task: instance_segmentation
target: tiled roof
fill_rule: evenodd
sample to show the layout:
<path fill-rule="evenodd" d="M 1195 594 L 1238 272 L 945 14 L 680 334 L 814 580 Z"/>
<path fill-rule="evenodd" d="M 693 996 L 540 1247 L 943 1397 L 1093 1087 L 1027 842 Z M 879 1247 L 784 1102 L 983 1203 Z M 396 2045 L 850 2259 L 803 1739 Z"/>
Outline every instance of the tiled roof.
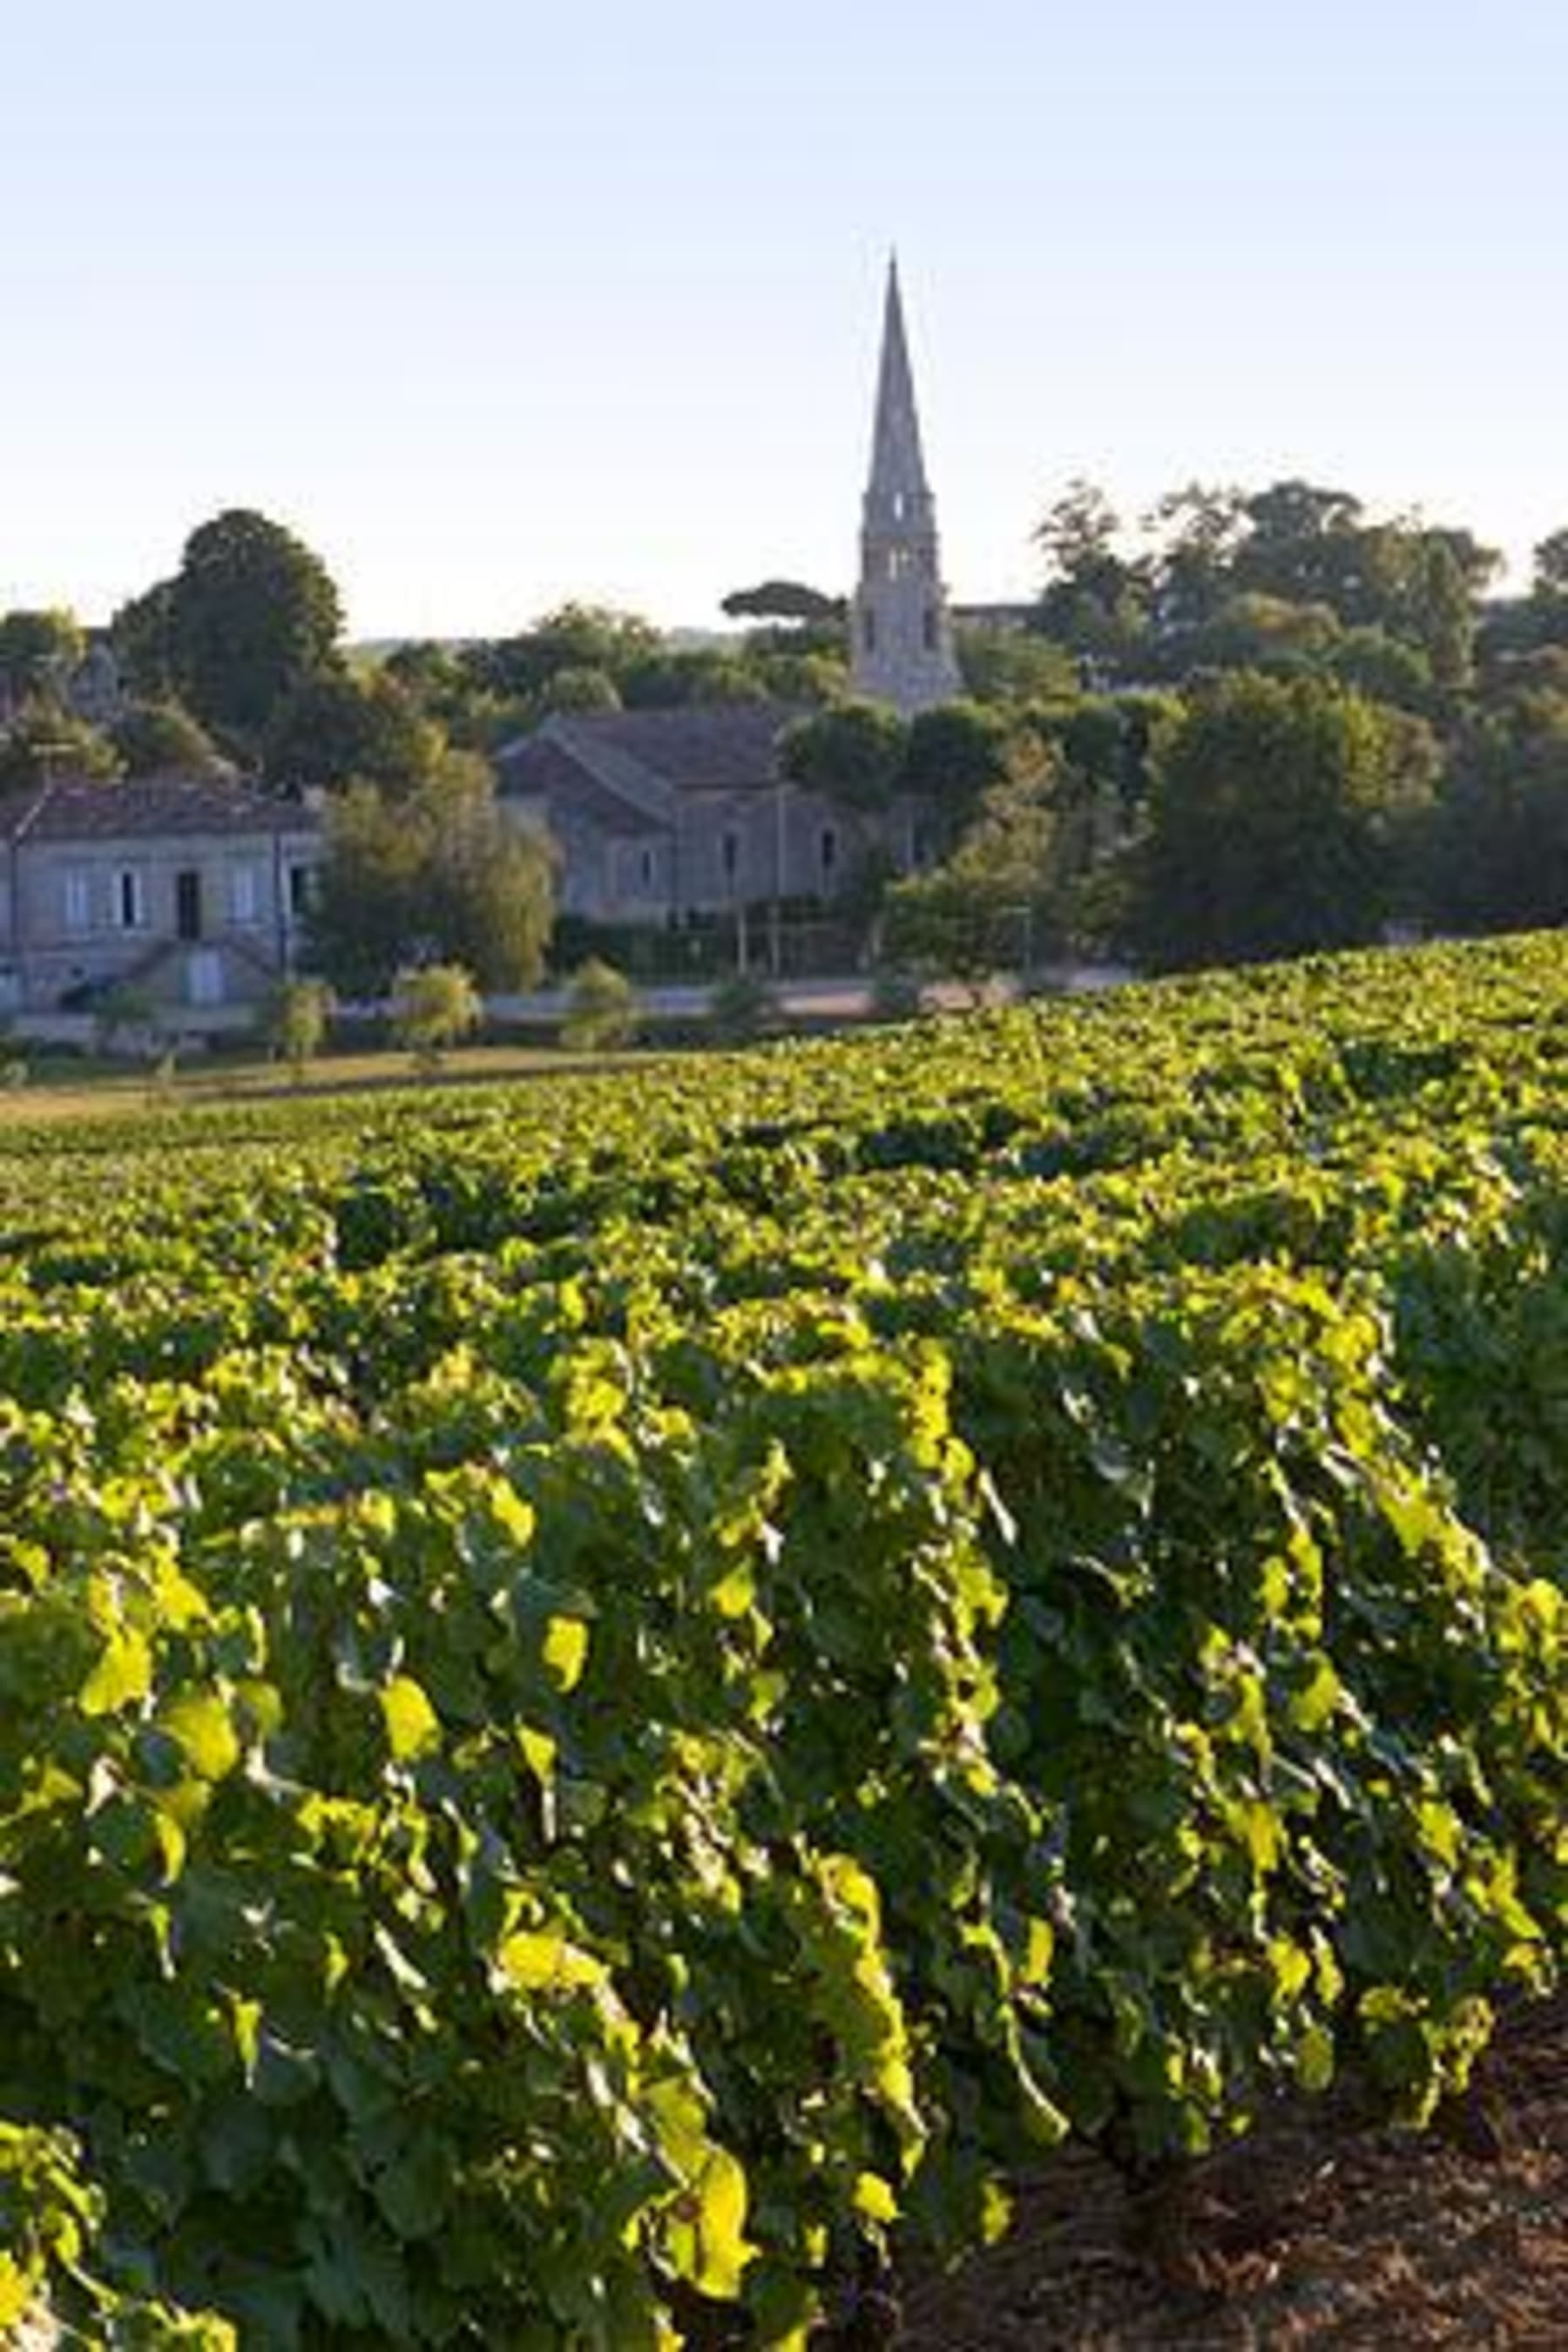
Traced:
<path fill-rule="evenodd" d="M 605 832 L 628 835 L 657 834 L 663 829 L 659 822 L 603 783 L 564 746 L 543 735 L 535 735 L 508 748 L 497 757 L 506 794 L 540 799 L 585 818 Z"/>
<path fill-rule="evenodd" d="M 222 774 L 171 774 L 120 781 L 63 777 L 0 797 L 0 836 L 13 840 L 107 841 L 203 835 L 252 835 L 313 831 L 319 820 L 304 806 Z"/>
<path fill-rule="evenodd" d="M 783 730 L 803 712 L 789 705 L 761 701 L 561 716 L 506 748 L 497 756 L 504 791 L 519 793 L 571 793 L 575 806 L 584 779 L 605 773 L 610 763 L 629 764 L 663 793 L 770 789 L 778 780 L 777 744 Z"/>

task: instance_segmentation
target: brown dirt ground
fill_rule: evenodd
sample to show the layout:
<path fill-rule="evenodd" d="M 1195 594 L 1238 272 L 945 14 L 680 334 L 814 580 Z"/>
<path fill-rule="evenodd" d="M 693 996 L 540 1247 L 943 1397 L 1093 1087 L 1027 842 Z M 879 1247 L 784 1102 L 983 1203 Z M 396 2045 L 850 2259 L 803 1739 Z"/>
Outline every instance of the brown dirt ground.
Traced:
<path fill-rule="evenodd" d="M 1106 2161 L 1088 2151 L 1068 2150 L 1018 2189 L 1014 2225 L 1003 2242 L 952 2276 L 905 2280 L 898 2297 L 900 2352 L 1283 2352 L 1289 2347 L 1337 2352 L 1396 2343 L 1402 2352 L 1505 2346 L 1514 2352 L 1568 2352 L 1568 1997 L 1521 2009 L 1505 2019 L 1467 2095 L 1431 2129 L 1417 2133 L 1366 2126 L 1344 2094 L 1282 2108 L 1243 2140 L 1194 2165 L 1160 2195 L 1134 2197 Z"/>

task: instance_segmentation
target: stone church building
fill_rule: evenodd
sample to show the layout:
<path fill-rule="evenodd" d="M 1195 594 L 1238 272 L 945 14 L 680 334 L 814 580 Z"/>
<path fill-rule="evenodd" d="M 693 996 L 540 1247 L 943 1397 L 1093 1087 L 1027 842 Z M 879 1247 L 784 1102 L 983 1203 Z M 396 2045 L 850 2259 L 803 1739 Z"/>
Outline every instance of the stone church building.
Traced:
<path fill-rule="evenodd" d="M 874 855 L 905 873 L 925 862 L 931 838 L 931 809 L 908 800 L 877 821 L 857 823 L 827 798 L 795 785 L 784 775 L 777 752 L 783 731 L 804 712 L 772 701 L 554 716 L 497 754 L 500 794 L 520 821 L 547 828 L 558 850 L 557 900 L 562 913 L 610 927 L 664 927 L 770 902 L 831 903 L 847 893 Z M 926 476 L 896 262 L 889 270 L 868 487 L 863 500 L 858 582 L 851 610 L 851 692 L 910 715 L 962 693 L 939 558 L 934 501 Z"/>

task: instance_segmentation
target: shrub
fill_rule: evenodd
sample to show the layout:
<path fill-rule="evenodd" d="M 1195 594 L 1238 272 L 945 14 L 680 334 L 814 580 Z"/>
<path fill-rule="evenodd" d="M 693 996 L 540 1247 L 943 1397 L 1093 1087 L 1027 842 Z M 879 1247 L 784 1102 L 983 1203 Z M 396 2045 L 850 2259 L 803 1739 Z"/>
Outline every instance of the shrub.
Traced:
<path fill-rule="evenodd" d="M 561 1030 L 561 1043 L 571 1049 L 593 1052 L 614 1050 L 626 1046 L 634 1040 L 641 1023 L 641 1009 L 636 990 L 625 975 L 603 959 L 590 958 L 574 974 L 567 992 L 567 1013 Z"/>
<path fill-rule="evenodd" d="M 417 1066 L 427 1070 L 437 1066 L 445 1050 L 473 1032 L 482 1017 L 483 1003 L 471 974 L 461 964 L 436 964 L 400 971 L 395 982 L 394 1035 L 411 1052 Z"/>
<path fill-rule="evenodd" d="M 301 1080 L 307 1065 L 315 1057 L 324 1041 L 334 1007 L 333 992 L 324 981 L 294 977 L 284 982 L 278 991 L 271 1011 L 268 1033 L 277 1050 L 289 1064 L 297 1084 Z"/>
<path fill-rule="evenodd" d="M 759 973 L 739 971 L 716 984 L 709 1001 L 708 1020 L 714 1035 L 725 1042 L 747 1042 L 777 1024 L 779 1008 L 773 991 Z"/>

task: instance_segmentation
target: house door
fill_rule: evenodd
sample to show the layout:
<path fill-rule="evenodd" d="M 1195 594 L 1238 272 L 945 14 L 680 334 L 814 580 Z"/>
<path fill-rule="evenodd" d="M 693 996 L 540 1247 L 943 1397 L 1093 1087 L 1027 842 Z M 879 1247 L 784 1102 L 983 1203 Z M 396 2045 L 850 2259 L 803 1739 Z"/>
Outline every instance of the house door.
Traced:
<path fill-rule="evenodd" d="M 186 960 L 186 985 L 188 1001 L 194 1006 L 216 1006 L 222 1003 L 225 998 L 223 958 L 219 951 L 212 949 L 195 950 Z"/>
<path fill-rule="evenodd" d="M 183 941 L 195 941 L 202 937 L 201 877 L 196 868 L 177 871 L 175 877 L 175 910 L 177 937 Z"/>

